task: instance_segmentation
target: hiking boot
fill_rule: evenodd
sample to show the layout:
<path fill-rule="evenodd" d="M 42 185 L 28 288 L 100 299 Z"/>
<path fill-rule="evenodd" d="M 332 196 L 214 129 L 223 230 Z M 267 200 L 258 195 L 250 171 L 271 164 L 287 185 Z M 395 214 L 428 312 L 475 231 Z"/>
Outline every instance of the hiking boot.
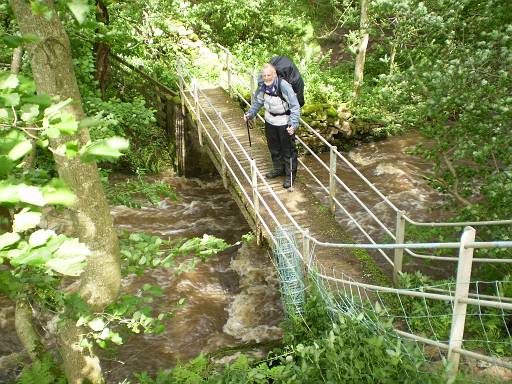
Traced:
<path fill-rule="evenodd" d="M 281 170 L 279 170 L 273 169 L 264 176 L 268 179 L 272 179 L 283 175 L 285 173 Z"/>

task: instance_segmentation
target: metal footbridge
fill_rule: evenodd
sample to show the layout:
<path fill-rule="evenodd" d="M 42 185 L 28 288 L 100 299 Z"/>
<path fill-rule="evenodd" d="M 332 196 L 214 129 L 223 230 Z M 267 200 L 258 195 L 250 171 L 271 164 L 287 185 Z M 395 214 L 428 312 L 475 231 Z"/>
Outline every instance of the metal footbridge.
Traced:
<path fill-rule="evenodd" d="M 282 239 L 275 236 L 279 229 L 286 228 L 293 252 L 312 279 L 322 291 L 328 306 L 350 316 L 367 311 L 362 321 L 367 321 L 369 326 L 378 327 L 369 311 L 377 301 L 380 314 L 397 319 L 393 333 L 387 332 L 387 340 L 392 344 L 398 339 L 410 340 L 423 351 L 426 362 L 448 358 L 452 375 L 456 373 L 460 362 L 475 359 L 512 369 L 512 364 L 495 356 L 495 343 L 512 343 L 511 333 L 508 327 L 512 312 L 512 298 L 505 297 L 501 289 L 503 282 L 485 282 L 471 280 L 471 269 L 482 263 L 512 263 L 509 252 L 503 252 L 503 258 L 479 257 L 478 250 L 486 248 L 512 248 L 512 241 L 476 241 L 476 232 L 481 226 L 498 225 L 511 226 L 512 220 L 474 222 L 440 223 L 418 222 L 401 210 L 362 175 L 349 160 L 314 129 L 302 120 L 297 142 L 300 152 L 298 177 L 291 192 L 283 188 L 280 179 L 269 181 L 263 176 L 272 167 L 262 129 L 251 129 L 249 138 L 241 104 L 247 109 L 251 102 L 245 97 L 255 89 L 256 75 L 224 48 L 219 45 L 216 49 L 222 66 L 214 85 L 193 74 L 200 71 L 185 60 L 180 61 L 177 69 L 182 113 L 190 115 L 195 123 L 200 144 L 208 154 L 222 178 L 224 185 L 231 193 L 259 240 L 265 239 L 271 247 L 282 243 Z M 403 289 L 375 284 L 364 272 L 354 250 L 368 250 L 377 258 L 382 258 L 392 271 L 393 281 L 397 283 L 403 268 L 404 256 L 428 260 L 440 260 L 453 263 L 456 276 L 452 283 L 415 289 Z M 394 226 L 386 225 L 344 182 L 336 172 L 340 163 L 350 170 L 397 215 Z M 440 243 L 406 243 L 407 229 L 413 227 L 464 227 L 459 241 Z M 380 236 L 376 239 L 355 216 L 343 206 L 341 196 L 353 199 L 380 230 Z M 443 336 L 431 325 L 429 310 L 434 303 L 446 305 L 446 316 L 451 322 L 449 333 Z M 504 340 L 493 340 L 486 331 L 482 318 L 491 312 L 503 321 L 507 336 Z M 409 304 L 415 300 L 424 308 L 430 331 L 415 331 L 414 316 L 409 310 Z M 315 136 L 329 152 L 329 162 L 324 162 L 300 137 L 301 130 Z M 477 347 L 464 336 L 465 322 L 482 321 L 482 347 Z M 366 241 L 362 243 L 354 243 L 343 228 L 335 221 L 335 214 L 347 216 Z M 324 196 L 316 197 L 307 186 L 306 180 L 318 184 Z M 393 300 L 402 313 L 391 313 L 389 298 Z"/>

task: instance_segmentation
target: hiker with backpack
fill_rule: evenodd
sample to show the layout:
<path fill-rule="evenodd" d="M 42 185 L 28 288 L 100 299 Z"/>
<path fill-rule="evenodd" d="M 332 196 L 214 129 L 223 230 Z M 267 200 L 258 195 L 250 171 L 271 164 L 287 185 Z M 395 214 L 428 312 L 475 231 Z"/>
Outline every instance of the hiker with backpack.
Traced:
<path fill-rule="evenodd" d="M 262 67 L 261 77 L 262 81 L 258 81 L 258 87 L 254 95 L 252 105 L 248 112 L 244 114 L 244 120 L 247 121 L 255 117 L 263 105 L 265 109 L 265 133 L 274 168 L 266 174 L 266 178 L 270 179 L 285 175 L 283 187 L 287 189 L 291 187 L 297 173 L 297 151 L 294 140 L 294 135 L 299 125 L 300 113 L 300 108 L 303 103 L 303 82 L 294 64 L 287 57 L 276 57 Z M 300 104 L 295 90 L 285 77 L 286 76 L 290 79 L 290 74 L 294 74 L 295 71 L 302 84 L 302 88 L 299 92 Z M 284 69 L 279 77 L 275 67 Z"/>

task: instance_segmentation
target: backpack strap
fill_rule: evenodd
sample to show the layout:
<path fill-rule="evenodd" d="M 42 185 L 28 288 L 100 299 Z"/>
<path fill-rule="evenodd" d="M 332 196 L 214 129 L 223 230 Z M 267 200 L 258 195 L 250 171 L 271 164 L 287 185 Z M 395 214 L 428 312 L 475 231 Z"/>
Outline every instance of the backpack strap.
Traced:
<path fill-rule="evenodd" d="M 278 76 L 277 92 L 277 96 L 282 99 L 281 100 L 286 102 L 282 93 L 281 84 L 282 79 L 280 78 L 282 77 Z"/>

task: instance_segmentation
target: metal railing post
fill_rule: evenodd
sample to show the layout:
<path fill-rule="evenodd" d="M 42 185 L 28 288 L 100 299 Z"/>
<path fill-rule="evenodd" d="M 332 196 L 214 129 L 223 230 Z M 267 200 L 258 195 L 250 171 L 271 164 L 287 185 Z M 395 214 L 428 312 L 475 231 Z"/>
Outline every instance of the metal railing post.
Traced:
<path fill-rule="evenodd" d="M 404 248 L 395 248 L 394 251 L 393 274 L 393 282 L 396 287 L 399 281 L 400 274 L 402 273 L 403 260 Z M 395 243 L 398 244 L 403 244 L 405 240 L 405 226 L 406 222 L 404 216 L 404 212 L 400 211 L 396 211 L 396 230 L 395 234 L 396 238 Z"/>
<path fill-rule="evenodd" d="M 250 76 L 250 92 L 251 104 L 252 104 L 254 96 L 255 90 L 256 81 L 256 77 L 255 73 L 251 73 Z"/>
<path fill-rule="evenodd" d="M 336 206 L 334 200 L 336 193 L 336 182 L 335 178 L 336 174 L 336 154 L 335 152 L 337 148 L 336 146 L 330 146 L 330 159 L 329 176 L 330 174 L 329 183 L 329 204 L 331 212 L 334 214 L 336 210 Z"/>
<path fill-rule="evenodd" d="M 199 142 L 200 146 L 203 146 L 202 130 L 201 117 L 201 113 L 199 103 L 199 98 L 197 82 L 194 79 L 193 84 L 193 89 L 195 105 L 195 112 L 197 123 L 198 134 Z"/>
<path fill-rule="evenodd" d="M 227 190 L 228 186 L 227 182 L 226 159 L 226 151 L 224 142 L 223 137 L 224 139 L 224 127 L 221 112 L 218 112 L 219 122 L 219 140 L 220 152 L 221 160 L 220 158 L 221 166 L 221 174 L 224 186 Z"/>
<path fill-rule="evenodd" d="M 310 253 L 310 248 L 309 229 L 304 229 L 303 236 L 302 253 L 303 251 L 304 260 L 305 264 L 304 269 L 307 274 L 312 261 L 312 257 Z"/>
<path fill-rule="evenodd" d="M 256 229 L 255 233 L 257 245 L 261 245 L 261 226 L 259 217 L 260 211 L 260 203 L 257 191 L 258 191 L 258 182 L 257 173 L 256 160 L 251 158 L 250 162 L 251 168 L 251 174 L 252 194 L 254 209 L 254 217 Z"/>
<path fill-rule="evenodd" d="M 185 107 L 184 102 L 185 104 L 184 97 L 184 81 L 183 74 L 181 70 L 181 63 L 180 63 L 177 68 L 178 72 L 179 86 L 180 98 L 181 106 L 181 110 L 183 117 L 185 114 Z"/>
<path fill-rule="evenodd" d="M 467 304 L 461 301 L 461 299 L 467 299 L 470 285 L 472 263 L 474 248 L 465 248 L 465 244 L 474 242 L 476 230 L 469 226 L 464 228 L 464 231 L 461 237 L 460 243 L 457 272 L 455 293 L 454 298 L 452 320 L 449 344 L 448 352 L 449 370 L 448 374 L 452 379 L 457 375 L 460 357 L 460 354 L 453 349 L 461 348 L 464 334 L 464 329 L 466 317 Z"/>
<path fill-rule="evenodd" d="M 229 52 L 226 52 L 226 59 L 227 75 L 228 91 L 231 96 L 232 94 L 231 73 L 231 68 L 230 57 Z"/>

